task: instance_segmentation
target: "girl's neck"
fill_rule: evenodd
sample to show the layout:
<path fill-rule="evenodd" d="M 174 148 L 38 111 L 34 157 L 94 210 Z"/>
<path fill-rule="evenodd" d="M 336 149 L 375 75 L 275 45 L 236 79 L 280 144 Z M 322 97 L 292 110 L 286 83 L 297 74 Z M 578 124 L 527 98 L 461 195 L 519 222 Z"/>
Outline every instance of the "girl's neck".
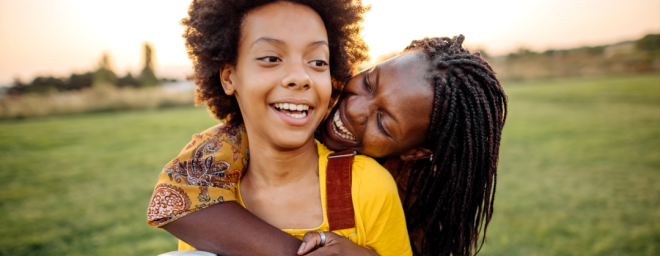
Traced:
<path fill-rule="evenodd" d="M 315 142 L 311 139 L 299 148 L 283 150 L 273 147 L 266 141 L 257 136 L 250 135 L 249 143 L 251 159 L 247 171 L 241 180 L 239 188 L 242 201 L 245 207 L 258 217 L 276 227 L 283 229 L 308 229 L 320 226 L 324 221 L 318 170 L 318 152 Z"/>
<path fill-rule="evenodd" d="M 261 187 L 265 186 L 270 187 L 275 187 L 284 186 L 314 177 L 318 178 L 318 151 L 315 141 L 311 139 L 301 147 L 293 149 L 280 149 L 256 136 L 249 139 L 250 159 L 248 170 L 243 177 L 242 182 L 248 182 L 253 186 Z"/>

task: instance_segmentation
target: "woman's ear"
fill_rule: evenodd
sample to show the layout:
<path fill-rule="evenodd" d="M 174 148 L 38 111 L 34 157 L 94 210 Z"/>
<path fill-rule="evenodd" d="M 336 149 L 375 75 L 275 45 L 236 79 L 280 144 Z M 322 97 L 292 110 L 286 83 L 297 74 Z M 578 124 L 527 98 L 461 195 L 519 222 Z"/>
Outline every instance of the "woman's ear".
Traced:
<path fill-rule="evenodd" d="M 417 160 L 431 157 L 431 156 L 433 152 L 430 150 L 422 147 L 418 147 L 410 150 L 400 155 L 400 160 L 405 161 Z"/>
<path fill-rule="evenodd" d="M 235 71 L 235 67 L 229 64 L 225 64 L 219 69 L 220 75 L 220 79 L 221 83 L 226 95 L 233 95 L 235 91 L 235 79 L 234 75 Z"/>

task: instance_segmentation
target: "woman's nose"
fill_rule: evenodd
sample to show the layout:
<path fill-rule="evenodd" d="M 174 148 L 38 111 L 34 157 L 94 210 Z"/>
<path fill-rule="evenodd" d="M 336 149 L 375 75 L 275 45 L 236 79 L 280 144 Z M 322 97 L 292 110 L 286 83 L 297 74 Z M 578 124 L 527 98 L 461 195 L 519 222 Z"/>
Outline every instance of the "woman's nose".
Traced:
<path fill-rule="evenodd" d="M 369 115 L 371 111 L 371 105 L 367 98 L 363 96 L 359 95 L 352 95 L 347 98 L 348 101 L 345 109 L 346 113 L 345 112 L 346 117 L 350 119 L 352 123 L 359 125 L 363 125 L 367 122 Z"/>
<path fill-rule="evenodd" d="M 282 81 L 282 86 L 287 87 L 294 89 L 309 89 L 312 85 L 312 81 L 306 68 L 303 63 L 296 63 L 292 62 L 286 65 L 286 74 Z"/>

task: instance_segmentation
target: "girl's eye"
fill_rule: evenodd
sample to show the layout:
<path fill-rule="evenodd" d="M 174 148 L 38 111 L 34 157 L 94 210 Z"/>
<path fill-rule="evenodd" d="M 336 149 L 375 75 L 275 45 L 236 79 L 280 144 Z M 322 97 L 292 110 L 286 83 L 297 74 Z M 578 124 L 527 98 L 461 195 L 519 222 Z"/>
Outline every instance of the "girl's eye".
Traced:
<path fill-rule="evenodd" d="M 277 57 L 273 56 L 267 56 L 265 57 L 260 58 L 257 60 L 262 60 L 262 61 L 270 63 L 274 63 L 279 61 L 281 60 Z"/>
<path fill-rule="evenodd" d="M 317 60 L 310 62 L 311 65 L 317 67 L 327 66 L 329 64 L 325 61 L 321 60 Z"/>

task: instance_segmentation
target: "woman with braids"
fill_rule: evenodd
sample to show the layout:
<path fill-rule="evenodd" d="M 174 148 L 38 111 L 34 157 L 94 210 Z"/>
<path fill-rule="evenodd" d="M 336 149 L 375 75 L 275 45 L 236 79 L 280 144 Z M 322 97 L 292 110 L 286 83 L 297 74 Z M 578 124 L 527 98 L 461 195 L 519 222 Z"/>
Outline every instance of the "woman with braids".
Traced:
<path fill-rule="evenodd" d="M 461 35 L 452 39 L 446 37 L 415 40 L 399 55 L 375 66 L 353 77 L 347 84 L 331 117 L 339 117 L 339 123 L 330 119 L 321 125 L 321 140 L 330 148 L 336 150 L 354 150 L 378 158 L 387 158 L 385 164 L 398 182 L 403 203 L 413 249 L 416 255 L 475 255 L 478 251 L 478 241 L 482 231 L 484 241 L 487 227 L 492 216 L 500 138 L 506 116 L 507 98 L 492 69 L 479 53 L 472 54 L 461 46 L 465 37 Z M 308 247 L 319 242 L 319 234 L 309 233 L 304 240 Z"/>
<path fill-rule="evenodd" d="M 453 38 L 434 38 L 415 41 L 400 55 L 355 76 L 346 84 L 340 101 L 320 129 L 320 138 L 331 150 L 351 150 L 388 160 L 386 164 L 398 182 L 412 244 L 416 255 L 475 255 L 480 232 L 484 234 L 492 213 L 499 143 L 506 112 L 506 98 L 489 65 L 478 54 L 471 54 L 462 48 L 463 37 Z M 208 148 L 211 136 L 204 133 L 193 136 L 193 141 L 164 169 L 158 186 L 188 180 L 181 188 L 196 192 L 194 202 L 176 201 L 163 203 L 155 192 L 150 205 L 149 224 L 161 227 L 199 249 L 225 255 L 280 255 L 305 254 L 323 241 L 319 232 L 305 234 L 304 243 L 261 220 L 235 202 L 235 182 L 241 175 L 247 163 L 246 139 L 237 123 L 228 122 L 213 129 L 226 143 L 233 142 L 232 147 L 217 151 L 208 166 L 213 170 L 222 170 L 221 174 L 196 177 L 174 172 L 172 166 L 199 166 L 193 151 L 201 147 Z M 333 32 L 326 6 L 313 8 L 324 19 L 330 41 L 331 77 L 340 82 L 345 68 L 362 60 L 363 42 L 359 39 L 333 49 Z M 221 49 L 202 40 L 198 28 L 214 29 L 213 23 L 206 24 L 197 19 L 182 22 L 197 29 L 188 29 L 187 43 L 189 52 L 197 67 L 204 63 L 222 62 L 217 55 L 232 59 L 232 47 Z M 206 103 L 218 120 L 241 114 L 218 98 L 225 94 L 221 86 L 206 86 L 210 83 L 198 82 L 197 101 Z M 324 246 L 310 253 L 314 255 L 369 255 L 374 253 L 330 232 L 323 232 L 326 239 Z M 347 27 L 360 20 L 364 9 L 359 6 L 353 9 L 354 19 L 334 19 L 335 25 L 342 22 Z M 212 20 L 220 16 L 217 4 L 196 13 Z M 211 70 L 196 68 L 196 79 L 215 79 Z M 219 32 L 217 38 L 231 40 L 231 34 Z M 345 40 L 358 32 L 354 26 L 347 35 Z M 222 186 L 209 185 L 219 179 Z M 183 211 L 174 207 L 183 205 Z M 195 10 L 191 5 L 191 17 Z"/>

